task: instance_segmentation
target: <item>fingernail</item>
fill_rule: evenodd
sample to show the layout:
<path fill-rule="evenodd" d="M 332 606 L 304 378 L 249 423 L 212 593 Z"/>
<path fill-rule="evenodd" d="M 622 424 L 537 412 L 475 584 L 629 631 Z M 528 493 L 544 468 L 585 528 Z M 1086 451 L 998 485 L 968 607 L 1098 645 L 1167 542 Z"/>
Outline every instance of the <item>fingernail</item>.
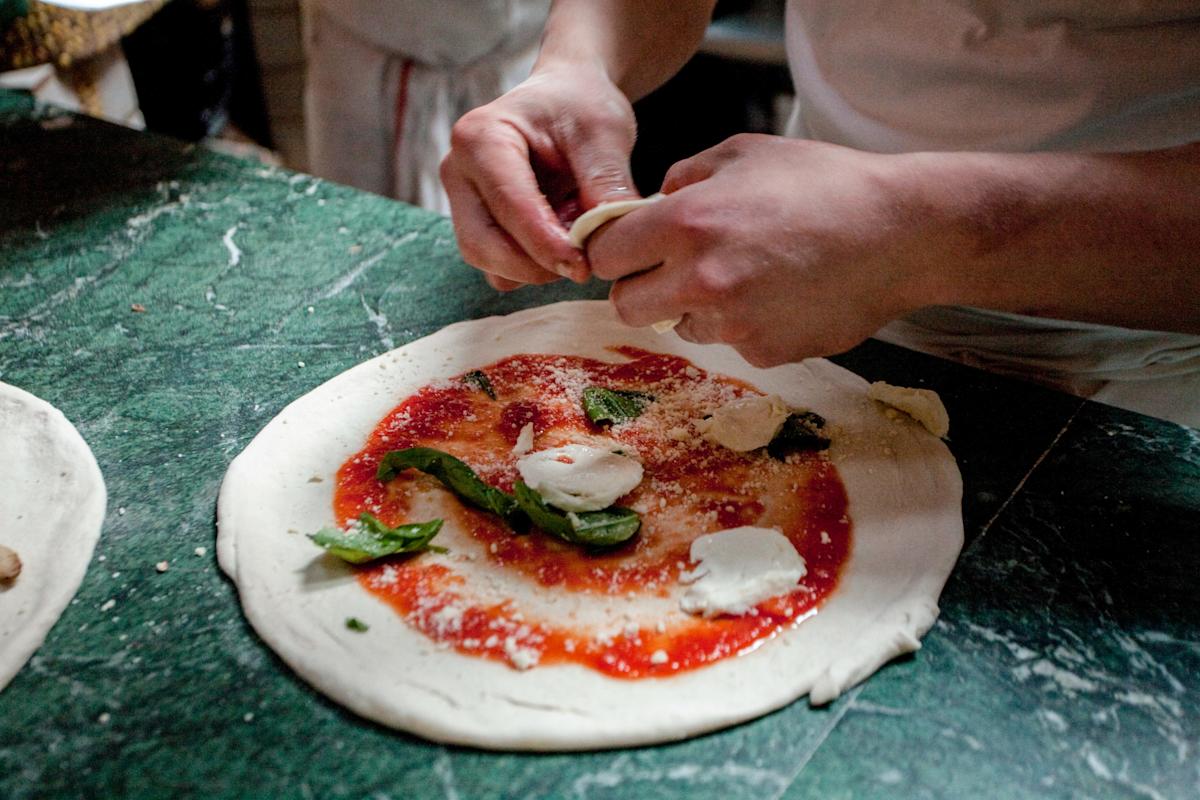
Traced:
<path fill-rule="evenodd" d="M 576 283 L 585 283 L 591 278 L 591 271 L 587 264 L 583 263 L 572 264 L 565 262 L 559 264 L 559 273 L 570 280 Z"/>
<path fill-rule="evenodd" d="M 573 279 L 578 270 L 577 266 L 566 261 L 558 261 L 555 266 L 555 272 L 561 276 L 566 278 Z"/>

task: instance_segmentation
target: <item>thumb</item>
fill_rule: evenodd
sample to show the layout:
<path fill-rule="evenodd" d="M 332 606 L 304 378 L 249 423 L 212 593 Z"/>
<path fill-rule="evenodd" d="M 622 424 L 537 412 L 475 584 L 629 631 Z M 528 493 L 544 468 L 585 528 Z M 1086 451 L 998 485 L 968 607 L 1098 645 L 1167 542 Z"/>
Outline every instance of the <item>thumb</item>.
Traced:
<path fill-rule="evenodd" d="M 664 178 L 660 191 L 669 194 L 692 184 L 707 180 L 730 164 L 745 156 L 750 146 L 762 139 L 748 134 L 740 134 L 676 163 L 669 168 Z"/>
<path fill-rule="evenodd" d="M 589 209 L 602 203 L 620 200 L 636 199 L 640 197 L 632 177 L 630 166 L 630 156 L 635 136 L 633 123 L 631 119 L 628 124 L 615 124 L 610 122 L 581 132 L 580 139 L 571 147 L 566 148 L 567 157 L 579 191 L 579 198 L 584 209 Z"/>
<path fill-rule="evenodd" d="M 708 150 L 680 161 L 670 167 L 664 177 L 660 191 L 670 194 L 692 184 L 706 180 L 719 170 L 722 162 L 712 151 Z"/>

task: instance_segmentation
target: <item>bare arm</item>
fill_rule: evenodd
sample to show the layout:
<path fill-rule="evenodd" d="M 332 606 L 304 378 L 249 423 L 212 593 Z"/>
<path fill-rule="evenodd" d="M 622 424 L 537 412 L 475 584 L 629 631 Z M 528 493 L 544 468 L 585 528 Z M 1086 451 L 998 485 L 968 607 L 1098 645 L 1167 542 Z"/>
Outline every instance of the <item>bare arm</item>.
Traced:
<path fill-rule="evenodd" d="M 555 0 L 547 22 L 540 57 L 534 72 L 551 65 L 592 64 L 602 69 L 630 100 L 637 100 L 674 75 L 699 47 L 717 0 Z"/>
<path fill-rule="evenodd" d="M 914 154 L 906 160 L 917 190 L 931 213 L 924 229 L 934 237 L 922 283 L 925 303 L 950 303 L 1129 327 L 1200 333 L 1200 145 L 1195 144 L 1168 150 L 1119 154 Z"/>

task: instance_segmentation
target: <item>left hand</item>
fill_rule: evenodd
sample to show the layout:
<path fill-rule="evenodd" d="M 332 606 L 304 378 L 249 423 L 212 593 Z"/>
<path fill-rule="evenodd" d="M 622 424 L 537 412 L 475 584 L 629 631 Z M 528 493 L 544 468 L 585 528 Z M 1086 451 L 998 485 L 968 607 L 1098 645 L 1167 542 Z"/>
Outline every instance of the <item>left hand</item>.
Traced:
<path fill-rule="evenodd" d="M 863 340 L 888 321 L 936 300 L 923 238 L 928 229 L 901 157 L 865 153 L 833 145 L 761 135 L 740 135 L 674 166 L 664 179 L 664 200 L 609 224 L 589 240 L 588 257 L 596 276 L 614 281 L 610 299 L 626 324 L 644 327 L 660 320 L 684 317 L 675 330 L 689 342 L 728 342 L 752 365 L 767 366 L 845 351 Z"/>

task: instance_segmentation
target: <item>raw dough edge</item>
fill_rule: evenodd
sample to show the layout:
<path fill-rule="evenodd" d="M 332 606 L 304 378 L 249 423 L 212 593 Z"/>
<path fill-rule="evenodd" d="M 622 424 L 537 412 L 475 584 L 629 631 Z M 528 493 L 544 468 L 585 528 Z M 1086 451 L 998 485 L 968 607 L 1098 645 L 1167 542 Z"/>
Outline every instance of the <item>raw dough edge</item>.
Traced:
<path fill-rule="evenodd" d="M 766 714 L 811 691 L 814 704 L 829 701 L 896 655 L 915 649 L 937 615 L 936 600 L 962 546 L 961 478 L 946 445 L 915 426 L 894 426 L 866 396 L 866 381 L 826 361 L 814 360 L 762 370 L 748 366 L 730 347 L 693 345 L 622 325 L 604 301 L 562 303 L 454 325 L 348 370 L 286 407 L 232 463 L 219 494 L 218 559 L 237 585 L 247 617 L 266 642 L 315 688 L 367 718 L 435 740 L 498 749 L 568 750 L 639 745 L 684 738 Z M 750 653 L 665 680 L 617 681 L 578 666 L 547 666 L 520 673 L 506 665 L 440 650 L 358 586 L 349 569 L 328 566 L 306 539 L 287 530 L 312 530 L 331 522 L 332 474 L 401 398 L 425 383 L 519 352 L 573 353 L 614 360 L 606 345 L 628 344 L 687 357 L 706 369 L 740 377 L 799 406 L 815 409 L 841 430 L 831 451 L 849 495 L 855 548 L 838 590 L 815 616 Z M 373 624 L 369 635 L 346 633 L 344 618 L 369 616 Z"/>
<path fill-rule="evenodd" d="M 77 591 L 86 572 L 105 517 L 107 497 L 104 481 L 94 456 L 80 434 L 58 409 L 28 392 L 0 382 L 0 494 L 0 542 L 16 550 L 24 565 L 21 575 L 5 590 L 0 590 L 0 691 L 7 685 L 39 647 Z"/>
<path fill-rule="evenodd" d="M 623 216 L 640 208 L 658 201 L 667 195 L 661 193 L 657 193 L 644 198 L 603 203 L 583 213 L 572 224 L 568 232 L 568 237 L 571 243 L 577 248 L 582 248 L 591 234 L 608 222 Z"/>

